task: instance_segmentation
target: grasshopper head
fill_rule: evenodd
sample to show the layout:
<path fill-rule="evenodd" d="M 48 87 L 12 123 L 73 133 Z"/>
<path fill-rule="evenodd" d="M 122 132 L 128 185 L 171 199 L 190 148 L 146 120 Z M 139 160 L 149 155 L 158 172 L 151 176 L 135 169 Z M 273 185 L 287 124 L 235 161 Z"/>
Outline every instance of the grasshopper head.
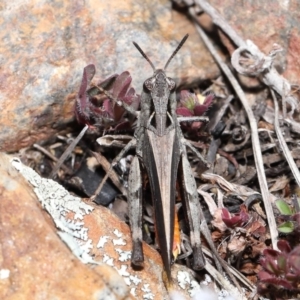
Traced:
<path fill-rule="evenodd" d="M 150 91 L 151 92 L 155 90 L 156 90 L 158 94 L 157 96 L 161 96 L 165 89 L 166 86 L 170 92 L 171 91 L 175 89 L 176 85 L 175 81 L 171 78 L 167 77 L 165 71 L 162 69 L 157 69 L 156 71 L 155 69 L 153 76 L 145 81 L 144 86 L 145 84 L 146 89 Z"/>
<path fill-rule="evenodd" d="M 166 76 L 166 70 L 169 64 L 173 58 L 182 46 L 188 37 L 187 34 L 181 41 L 177 47 L 168 60 L 164 68 L 162 69 L 155 69 L 154 65 L 148 57 L 139 46 L 139 45 L 134 42 L 133 43 L 142 55 L 149 63 L 153 69 L 154 73 L 153 76 L 146 80 L 144 84 L 145 89 L 149 91 L 151 95 L 152 104 L 151 109 L 151 116 L 155 116 L 149 120 L 151 126 L 155 128 L 157 136 L 162 136 L 167 134 L 169 126 L 172 124 L 172 118 L 173 117 L 169 116 L 174 114 L 174 105 L 172 104 L 174 100 L 170 101 L 170 95 L 174 90 L 176 85 L 174 80 Z"/>

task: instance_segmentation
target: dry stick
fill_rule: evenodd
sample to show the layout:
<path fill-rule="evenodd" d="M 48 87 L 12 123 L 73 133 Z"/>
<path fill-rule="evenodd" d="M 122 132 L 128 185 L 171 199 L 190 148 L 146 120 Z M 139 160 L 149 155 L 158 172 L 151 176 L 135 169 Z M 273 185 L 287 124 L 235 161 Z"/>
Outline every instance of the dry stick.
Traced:
<path fill-rule="evenodd" d="M 263 163 L 257 127 L 257 123 L 255 117 L 247 99 L 243 91 L 235 78 L 227 65 L 223 62 L 206 35 L 199 25 L 198 26 L 197 21 L 193 13 L 191 12 L 192 17 L 194 17 L 194 22 L 197 30 L 207 47 L 218 64 L 231 83 L 235 91 L 243 105 L 248 117 L 251 130 L 252 145 L 259 183 L 263 200 L 270 229 L 270 233 L 272 242 L 273 249 L 277 249 L 278 232 L 277 232 L 275 219 L 271 203 L 270 195 L 268 189 Z"/>
<path fill-rule="evenodd" d="M 236 299 L 242 300 L 246 300 L 246 297 L 240 293 L 238 292 L 237 288 L 233 287 L 225 277 L 220 273 L 207 261 L 206 260 L 206 264 L 205 268 L 208 273 L 219 282 L 219 284 L 225 288 L 231 295 L 232 296 Z"/>
<path fill-rule="evenodd" d="M 242 46 L 246 45 L 244 41 L 231 27 L 221 15 L 215 9 L 215 8 L 210 5 L 207 1 L 201 0 L 195 0 L 195 1 L 200 7 L 206 13 L 211 17 L 214 24 L 221 28 L 224 33 L 232 39 L 237 46 Z"/>
<path fill-rule="evenodd" d="M 72 142 L 65 151 L 57 162 L 52 171 L 49 177 L 49 178 L 53 178 L 56 174 L 58 170 L 61 166 L 65 160 L 73 150 L 78 143 L 81 139 L 89 127 L 87 126 L 89 125 L 85 125 L 85 127 L 81 130 L 80 134 L 76 137 L 76 139 L 72 141 Z"/>
<path fill-rule="evenodd" d="M 228 23 L 224 19 L 207 1 L 203 0 L 194 0 L 202 9 L 206 13 L 212 18 L 213 23 L 217 25 L 239 48 L 234 51 L 232 55 L 232 64 L 237 71 L 242 74 L 247 75 L 254 75 L 255 70 L 258 76 L 258 77 L 263 83 L 272 88 L 285 99 L 290 104 L 292 108 L 292 113 L 298 105 L 297 99 L 291 95 L 290 96 L 291 87 L 290 83 L 282 76 L 279 74 L 272 64 L 272 60 L 274 56 L 278 51 L 278 45 L 274 45 L 273 54 L 272 52 L 269 56 L 265 56 L 252 41 L 248 40 L 244 41 Z M 258 61 L 255 67 L 259 69 L 259 73 L 258 70 L 250 69 L 246 70 L 242 68 L 237 60 L 239 56 L 242 52 L 248 52 Z"/>
<path fill-rule="evenodd" d="M 231 271 L 251 292 L 255 291 L 256 288 L 255 287 L 245 276 L 233 267 L 226 262 L 226 263 L 228 267 Z M 202 247 L 203 253 L 212 260 L 213 256 L 209 249 L 205 248 L 207 247 Z"/>
<path fill-rule="evenodd" d="M 115 171 L 113 170 L 111 165 L 109 161 L 99 152 L 92 152 L 91 150 L 91 152 L 97 160 L 98 162 L 106 173 L 105 178 L 106 176 L 106 179 L 110 178 L 114 185 L 121 191 L 122 195 L 125 195 L 126 197 L 127 193 L 126 190 L 123 185 L 119 179 L 119 177 Z M 100 193 L 103 186 L 106 181 L 107 180 L 102 179 L 101 183 L 100 187 L 101 186 L 100 192 L 95 191 L 93 196 L 91 197 L 93 201 L 93 199 L 96 199 L 92 197 L 95 195 L 97 196 Z"/>
<path fill-rule="evenodd" d="M 279 122 L 279 115 L 278 104 L 276 96 L 273 90 L 271 89 L 270 89 L 274 103 L 275 111 L 275 115 L 274 124 L 275 130 L 279 143 L 280 146 L 287 161 L 295 179 L 299 187 L 300 187 L 300 173 L 297 166 L 287 145 L 280 129 Z"/>
<path fill-rule="evenodd" d="M 116 164 L 131 147 L 135 146 L 136 140 L 133 138 L 120 152 L 114 159 L 110 165 L 110 167 L 106 170 L 106 174 L 100 183 L 98 187 L 94 193 L 94 195 L 89 198 L 93 201 L 101 191 L 104 185 L 108 178 L 110 178 L 114 183 L 115 178 L 111 176 L 113 175 L 111 174 L 115 174 L 113 170 L 114 165 Z M 125 189 L 120 189 L 123 195 L 127 195 L 127 193 Z"/>
<path fill-rule="evenodd" d="M 229 106 L 229 105 L 233 99 L 234 98 L 233 95 L 229 95 L 225 100 L 222 105 L 218 110 L 216 113 L 216 117 L 215 115 L 214 118 L 213 122 L 210 122 L 209 126 L 211 130 L 215 129 L 215 128 L 219 122 L 220 122 L 224 115 L 226 111 Z"/>
<path fill-rule="evenodd" d="M 33 147 L 37 149 L 53 160 L 55 162 L 59 161 L 58 160 L 57 158 L 44 148 L 41 146 L 37 144 L 33 144 Z M 64 165 L 60 166 L 64 169 L 64 171 L 70 174 L 72 173 L 72 170 L 66 166 Z"/>

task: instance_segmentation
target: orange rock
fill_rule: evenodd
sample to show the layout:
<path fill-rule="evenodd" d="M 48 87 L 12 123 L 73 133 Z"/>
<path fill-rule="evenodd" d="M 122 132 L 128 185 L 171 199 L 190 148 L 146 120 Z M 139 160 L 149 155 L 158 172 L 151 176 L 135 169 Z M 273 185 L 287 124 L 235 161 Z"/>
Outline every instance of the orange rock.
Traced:
<path fill-rule="evenodd" d="M 0 299 L 94 299 L 159 299 L 168 298 L 168 293 L 163 282 L 163 272 L 161 258 L 159 254 L 147 244 L 143 244 L 145 260 L 143 270 L 134 270 L 131 266 L 130 258 L 131 254 L 131 237 L 129 227 L 110 211 L 106 208 L 89 203 L 71 195 L 57 183 L 51 180 L 41 178 L 31 169 L 22 165 L 17 159 L 12 159 L 8 156 L 0 154 L 0 295 Z M 173 271 L 174 285 L 171 289 L 180 291 L 183 295 L 188 296 L 199 285 L 189 274 L 183 266 L 173 265 Z M 26 182 L 22 175 L 32 184 Z"/>
<path fill-rule="evenodd" d="M 0 160 L 1 169 L 0 184 L 1 189 L 0 196 L 0 248 L 0 270 L 9 270 L 7 276 L 0 277 L 0 298 L 4 300 L 9 299 L 114 299 L 130 299 L 129 290 L 120 276 L 114 271 L 113 276 L 103 268 L 98 272 L 78 260 L 56 234 L 56 230 L 47 213 L 43 211 L 33 192 L 32 188 L 18 172 L 12 168 L 7 156 L 1 155 Z M 117 282 L 119 290 L 123 290 L 121 295 L 116 292 L 112 281 Z"/>
<path fill-rule="evenodd" d="M 204 79 L 215 78 L 219 72 L 210 55 L 199 38 L 193 26 L 185 16 L 176 12 L 172 13 L 172 3 L 168 1 L 133 0 L 125 1 L 99 1 L 95 0 L 75 1 L 70 0 L 47 2 L 36 0 L 28 0 L 19 5 L 9 0 L 2 0 L 0 6 L 0 25 L 7 30 L 0 31 L 1 43 L 0 47 L 1 59 L 0 89 L 1 108 L 0 123 L 0 151 L 15 151 L 41 140 L 48 138 L 62 128 L 73 119 L 74 98 L 79 89 L 84 67 L 91 63 L 96 64 L 97 76 L 103 79 L 115 73 L 128 71 L 132 74 L 134 88 L 141 94 L 143 81 L 152 74 L 151 68 L 132 45 L 133 40 L 139 43 L 157 67 L 163 67 L 171 53 L 181 38 L 187 33 L 192 34 L 185 46 L 178 54 L 168 69 L 170 76 L 177 79 L 178 83 L 190 84 Z"/>
<path fill-rule="evenodd" d="M 216 8 L 234 30 L 245 40 L 250 39 L 267 55 L 270 51 L 274 43 L 278 44 L 283 48 L 283 52 L 279 53 L 275 59 L 274 63 L 279 72 L 292 83 L 299 82 L 299 77 L 300 61 L 295 57 L 299 57 L 300 49 L 299 44 L 300 18 L 299 1 L 283 1 L 276 0 L 272 1 L 272 5 L 267 1 L 247 1 L 239 6 L 235 0 L 213 0 L 209 3 Z M 231 52 L 235 49 L 229 41 L 226 42 L 223 35 L 223 41 L 226 45 L 229 51 Z"/>

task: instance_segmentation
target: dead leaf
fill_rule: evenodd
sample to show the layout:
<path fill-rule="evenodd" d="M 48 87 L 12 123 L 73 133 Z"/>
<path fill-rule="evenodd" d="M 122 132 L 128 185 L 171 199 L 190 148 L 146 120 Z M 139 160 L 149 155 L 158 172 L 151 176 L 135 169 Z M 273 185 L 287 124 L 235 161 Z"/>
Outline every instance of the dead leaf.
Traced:
<path fill-rule="evenodd" d="M 247 242 L 244 236 L 240 235 L 237 235 L 233 237 L 228 244 L 228 250 L 235 255 L 236 255 L 242 252 L 245 248 L 247 244 Z"/>
<path fill-rule="evenodd" d="M 222 209 L 220 208 L 218 208 L 215 212 L 213 216 L 214 218 L 213 222 L 212 220 L 212 225 L 219 230 L 219 231 L 224 232 L 228 229 L 224 222 L 223 223 L 222 216 Z"/>
<path fill-rule="evenodd" d="M 269 191 L 272 192 L 283 190 L 289 182 L 291 180 L 289 179 L 284 175 L 284 176 L 278 178 L 271 188 L 270 189 Z"/>

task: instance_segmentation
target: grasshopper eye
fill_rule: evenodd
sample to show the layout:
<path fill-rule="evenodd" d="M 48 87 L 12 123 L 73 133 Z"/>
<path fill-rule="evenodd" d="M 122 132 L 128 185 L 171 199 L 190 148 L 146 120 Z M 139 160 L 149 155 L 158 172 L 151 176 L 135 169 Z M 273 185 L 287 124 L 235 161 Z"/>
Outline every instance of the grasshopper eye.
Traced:
<path fill-rule="evenodd" d="M 150 91 L 153 89 L 154 85 L 154 80 L 155 82 L 154 78 L 151 78 L 147 79 L 144 83 L 144 84 L 147 90 L 148 89 Z"/>
<path fill-rule="evenodd" d="M 168 77 L 167 79 L 168 87 L 170 91 L 174 89 L 175 89 L 176 85 L 175 81 L 171 78 Z"/>

